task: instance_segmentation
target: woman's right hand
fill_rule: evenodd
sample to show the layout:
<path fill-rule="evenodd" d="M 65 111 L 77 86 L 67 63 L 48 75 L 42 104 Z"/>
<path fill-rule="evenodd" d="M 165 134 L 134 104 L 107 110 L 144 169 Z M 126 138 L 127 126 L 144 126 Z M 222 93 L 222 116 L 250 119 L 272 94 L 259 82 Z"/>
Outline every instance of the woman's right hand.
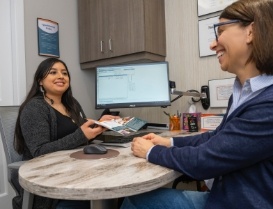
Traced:
<path fill-rule="evenodd" d="M 151 142 L 155 145 L 160 145 L 164 146 L 169 147 L 171 146 L 171 142 L 170 139 L 162 137 L 153 133 L 150 133 L 144 136 L 141 137 L 147 140 L 151 140 Z"/>
<path fill-rule="evenodd" d="M 90 127 L 94 124 L 94 121 L 90 119 L 86 119 L 88 120 L 80 127 L 84 134 L 88 140 L 94 139 L 97 135 L 101 134 L 102 132 L 106 130 L 106 129 L 100 126 L 96 126 L 93 128 Z"/>

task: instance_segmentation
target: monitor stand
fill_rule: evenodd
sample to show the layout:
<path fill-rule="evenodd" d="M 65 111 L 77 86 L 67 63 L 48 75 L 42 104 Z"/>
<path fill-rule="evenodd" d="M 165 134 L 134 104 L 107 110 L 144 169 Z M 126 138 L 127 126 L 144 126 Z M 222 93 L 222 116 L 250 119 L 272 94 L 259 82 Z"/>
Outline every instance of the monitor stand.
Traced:
<path fill-rule="evenodd" d="M 110 115 L 119 116 L 120 111 L 109 111 L 111 110 L 107 108 L 105 109 L 104 110 L 101 115 L 101 117 L 104 115 Z"/>
<path fill-rule="evenodd" d="M 148 123 L 142 128 L 145 129 L 159 129 L 168 130 L 169 128 L 168 124 L 162 123 Z"/>

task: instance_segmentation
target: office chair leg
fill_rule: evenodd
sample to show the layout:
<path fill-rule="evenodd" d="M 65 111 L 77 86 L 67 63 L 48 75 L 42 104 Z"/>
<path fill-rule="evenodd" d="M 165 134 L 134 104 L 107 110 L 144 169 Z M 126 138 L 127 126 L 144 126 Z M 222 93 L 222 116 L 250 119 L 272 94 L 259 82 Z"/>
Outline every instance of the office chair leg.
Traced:
<path fill-rule="evenodd" d="M 196 181 L 197 189 L 197 191 L 202 191 L 201 186 L 201 182 L 200 181 Z"/>
<path fill-rule="evenodd" d="M 181 176 L 174 180 L 173 185 L 172 183 L 172 188 L 175 189 L 176 189 L 177 186 L 180 182 L 187 183 L 194 181 L 196 181 L 197 192 L 198 191 L 202 191 L 201 185 L 201 181 L 195 180 L 188 176 L 184 175 Z"/>
<path fill-rule="evenodd" d="M 100 208 L 108 208 L 106 209 L 110 208 L 109 209 L 111 208 L 116 209 L 117 207 L 117 200 L 115 199 L 106 199 L 104 200 L 92 200 L 90 201 L 91 205 L 91 209 Z"/>
<path fill-rule="evenodd" d="M 27 192 L 29 191 L 24 190 L 23 201 L 22 209 L 32 209 L 33 203 L 34 194 Z"/>
<path fill-rule="evenodd" d="M 122 197 L 117 199 L 118 203 L 117 202 L 118 206 L 118 209 L 120 208 L 123 202 L 124 198 Z"/>

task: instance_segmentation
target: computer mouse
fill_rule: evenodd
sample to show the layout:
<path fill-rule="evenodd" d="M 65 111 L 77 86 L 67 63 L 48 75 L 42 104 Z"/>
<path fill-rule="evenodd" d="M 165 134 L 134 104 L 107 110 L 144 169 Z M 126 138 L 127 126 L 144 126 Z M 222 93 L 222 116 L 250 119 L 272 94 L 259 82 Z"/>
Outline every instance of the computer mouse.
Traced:
<path fill-rule="evenodd" d="M 107 149 L 102 145 L 96 144 L 90 144 L 92 145 L 88 145 L 83 148 L 84 155 L 85 154 L 103 154 L 107 153 Z"/>

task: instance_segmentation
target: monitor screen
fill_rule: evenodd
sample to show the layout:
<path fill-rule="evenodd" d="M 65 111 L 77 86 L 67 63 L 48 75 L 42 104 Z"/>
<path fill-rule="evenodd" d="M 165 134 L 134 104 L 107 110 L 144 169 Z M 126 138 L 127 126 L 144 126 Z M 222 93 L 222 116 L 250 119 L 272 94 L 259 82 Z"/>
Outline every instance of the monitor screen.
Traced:
<path fill-rule="evenodd" d="M 170 106 L 170 90 L 169 85 L 168 62 L 154 62 L 152 63 L 129 64 L 106 66 L 100 66 L 96 68 L 96 109 L 117 108 L 145 107 L 164 106 Z"/>

